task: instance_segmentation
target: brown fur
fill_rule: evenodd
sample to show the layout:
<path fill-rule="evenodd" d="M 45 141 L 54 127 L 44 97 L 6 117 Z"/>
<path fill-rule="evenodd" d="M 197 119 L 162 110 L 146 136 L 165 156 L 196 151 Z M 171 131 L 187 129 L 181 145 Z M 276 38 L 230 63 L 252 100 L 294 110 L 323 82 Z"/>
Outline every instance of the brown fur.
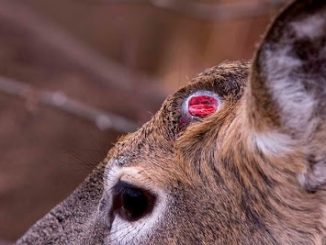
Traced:
<path fill-rule="evenodd" d="M 274 93 L 271 83 L 296 82 L 296 75 L 270 81 L 267 73 L 271 71 L 265 56 L 270 44 L 290 44 L 283 36 L 290 31 L 288 24 L 300 17 L 313 15 L 320 10 L 324 17 L 326 5 L 323 1 L 305 1 L 296 1 L 279 16 L 264 39 L 252 66 L 246 63 L 231 63 L 218 66 L 207 70 L 192 80 L 190 84 L 183 88 L 167 99 L 158 113 L 139 130 L 120 139 L 104 161 L 78 189 L 67 199 L 36 224 L 16 244 L 235 244 L 326 244 L 326 194 L 324 170 L 326 151 L 325 146 L 326 130 L 324 125 L 326 113 L 322 106 L 326 103 L 322 92 L 317 93 L 315 87 L 325 89 L 326 84 L 320 84 L 320 77 L 325 76 L 324 58 L 315 57 L 314 62 L 318 62 L 321 68 L 317 70 L 311 64 L 311 60 L 300 56 L 301 68 L 294 73 L 308 76 L 310 83 L 308 90 L 301 91 L 303 96 L 313 91 L 316 106 L 311 117 L 307 119 L 306 129 L 297 124 L 292 123 L 290 118 L 280 106 L 280 101 L 287 103 L 282 94 Z M 167 200 L 163 209 L 157 209 L 163 214 L 159 221 L 151 226 L 147 221 L 140 227 L 133 225 L 137 232 L 130 238 L 131 229 L 121 237 L 111 231 L 116 216 L 109 215 L 112 202 L 111 190 L 118 178 L 141 188 L 163 193 Z M 207 90 L 216 93 L 221 99 L 223 105 L 220 110 L 207 118 L 195 120 L 187 125 L 180 124 L 182 102 L 192 93 L 200 90 Z M 295 106 L 302 101 L 292 100 L 287 106 Z M 142 233 L 146 224 L 150 227 L 148 233 Z M 291 41 L 301 41 L 292 36 Z M 122 171 L 117 177 L 115 171 Z M 150 219 L 151 213 L 143 219 Z M 251 72 L 247 88 L 249 70 Z M 312 127 L 310 123 L 317 121 Z"/>

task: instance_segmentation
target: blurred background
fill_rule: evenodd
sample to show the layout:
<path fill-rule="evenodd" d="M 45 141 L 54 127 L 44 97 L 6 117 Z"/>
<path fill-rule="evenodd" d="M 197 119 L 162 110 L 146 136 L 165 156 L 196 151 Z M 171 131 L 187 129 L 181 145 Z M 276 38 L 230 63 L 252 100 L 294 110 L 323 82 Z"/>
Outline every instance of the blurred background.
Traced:
<path fill-rule="evenodd" d="M 56 0 L 0 0 L 0 240 L 13 241 L 23 234 L 27 228 L 69 194 L 104 156 L 119 135 L 134 130 L 151 117 L 159 107 L 164 97 L 186 83 L 191 77 L 204 69 L 225 61 L 248 60 L 252 57 L 255 46 L 275 12 L 285 4 L 285 0 Z"/>

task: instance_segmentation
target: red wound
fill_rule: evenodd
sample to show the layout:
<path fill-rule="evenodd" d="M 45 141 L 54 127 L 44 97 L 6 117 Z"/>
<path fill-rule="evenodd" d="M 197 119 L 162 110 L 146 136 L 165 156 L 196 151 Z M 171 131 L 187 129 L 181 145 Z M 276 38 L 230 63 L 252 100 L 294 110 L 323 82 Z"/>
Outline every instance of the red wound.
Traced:
<path fill-rule="evenodd" d="M 191 98 L 190 99 L 188 103 L 188 109 L 189 113 L 191 116 L 203 118 L 215 112 L 216 112 L 218 106 L 218 102 L 216 98 L 210 96 L 204 95 L 200 95 L 202 96 L 195 96 Z"/>

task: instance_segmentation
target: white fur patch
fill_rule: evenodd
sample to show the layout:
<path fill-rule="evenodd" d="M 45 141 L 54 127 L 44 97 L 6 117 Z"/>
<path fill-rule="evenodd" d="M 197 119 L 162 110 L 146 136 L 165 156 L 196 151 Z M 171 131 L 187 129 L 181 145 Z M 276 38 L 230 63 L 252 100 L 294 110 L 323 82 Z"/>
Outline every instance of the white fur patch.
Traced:
<path fill-rule="evenodd" d="M 253 136 L 253 142 L 256 147 L 263 153 L 267 155 L 274 155 L 285 154 L 291 152 L 294 148 L 295 145 L 293 140 L 287 135 L 276 132 L 267 132 L 265 133 L 254 133 Z"/>
<path fill-rule="evenodd" d="M 324 29 L 325 25 L 325 18 L 322 16 L 318 15 L 316 16 L 311 16 L 302 20 L 294 22 L 291 24 L 295 31 L 298 38 L 305 38 L 309 37 L 310 39 L 314 39 L 324 35 L 325 31 Z"/>

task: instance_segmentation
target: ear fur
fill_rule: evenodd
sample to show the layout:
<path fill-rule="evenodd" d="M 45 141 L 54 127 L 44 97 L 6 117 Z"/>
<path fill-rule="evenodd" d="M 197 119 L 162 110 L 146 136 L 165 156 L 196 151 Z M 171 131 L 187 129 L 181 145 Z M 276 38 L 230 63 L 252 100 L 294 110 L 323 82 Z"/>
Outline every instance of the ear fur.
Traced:
<path fill-rule="evenodd" d="M 276 19 L 271 26 L 259 48 L 254 59 L 248 91 L 246 99 L 247 103 L 248 119 L 255 131 L 277 131 L 285 134 L 303 146 L 309 146 L 305 150 L 307 157 L 306 173 L 300 178 L 303 185 L 310 189 L 326 184 L 326 66 L 326 0 L 297 0 L 288 6 Z"/>

